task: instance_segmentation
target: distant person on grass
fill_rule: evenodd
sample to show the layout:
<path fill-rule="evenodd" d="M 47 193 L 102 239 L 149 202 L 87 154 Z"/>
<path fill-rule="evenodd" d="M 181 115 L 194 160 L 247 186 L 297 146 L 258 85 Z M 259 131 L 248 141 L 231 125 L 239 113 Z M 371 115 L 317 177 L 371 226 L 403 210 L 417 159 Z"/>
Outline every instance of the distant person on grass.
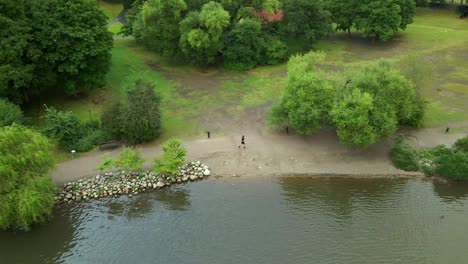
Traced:
<path fill-rule="evenodd" d="M 241 145 L 239 145 L 238 149 L 239 147 L 239 150 L 242 145 L 245 150 L 246 146 L 245 141 L 245 136 L 243 135 L 241 139 Z"/>

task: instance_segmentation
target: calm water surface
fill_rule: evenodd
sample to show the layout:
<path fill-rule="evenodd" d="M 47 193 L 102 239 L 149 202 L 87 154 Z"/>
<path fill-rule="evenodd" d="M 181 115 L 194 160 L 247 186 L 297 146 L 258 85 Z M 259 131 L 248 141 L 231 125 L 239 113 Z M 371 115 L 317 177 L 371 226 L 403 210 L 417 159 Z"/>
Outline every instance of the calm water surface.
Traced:
<path fill-rule="evenodd" d="M 279 178 L 229 179 L 225 178 L 209 180 L 140 195 L 132 198 L 127 197 L 83 203 L 58 211 L 53 221 L 26 234 L 16 234 L 0 233 L 0 263 L 147 263 L 180 264 L 184 263 L 209 264 L 240 263 L 244 264 L 277 263 L 414 263 L 468 263 L 468 184 L 452 184 L 419 179 L 336 179 L 285 177 Z"/>

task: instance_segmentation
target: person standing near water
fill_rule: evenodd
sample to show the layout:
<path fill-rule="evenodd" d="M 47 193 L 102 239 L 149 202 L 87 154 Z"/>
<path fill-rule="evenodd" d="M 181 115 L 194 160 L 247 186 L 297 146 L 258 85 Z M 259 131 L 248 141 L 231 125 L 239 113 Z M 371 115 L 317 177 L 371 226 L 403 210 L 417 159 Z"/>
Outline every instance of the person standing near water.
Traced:
<path fill-rule="evenodd" d="M 242 145 L 245 150 L 246 146 L 245 141 L 245 136 L 243 135 L 241 139 L 241 146 L 240 144 L 238 148 L 240 148 Z"/>

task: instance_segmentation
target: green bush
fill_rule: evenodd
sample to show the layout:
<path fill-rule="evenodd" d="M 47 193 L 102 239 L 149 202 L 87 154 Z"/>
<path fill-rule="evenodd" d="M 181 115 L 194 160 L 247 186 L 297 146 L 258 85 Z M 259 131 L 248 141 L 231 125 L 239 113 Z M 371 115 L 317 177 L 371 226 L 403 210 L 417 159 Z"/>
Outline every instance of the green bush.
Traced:
<path fill-rule="evenodd" d="M 12 103 L 3 99 L 0 99 L 0 127 L 8 126 L 13 124 L 14 123 L 19 124 L 23 124 L 25 119 L 22 111 L 19 106 Z"/>
<path fill-rule="evenodd" d="M 135 144 L 147 142 L 152 140 L 161 134 L 161 113 L 160 108 L 161 98 L 154 92 L 155 88 L 153 84 L 143 78 L 130 79 L 127 84 L 127 96 L 125 101 L 111 104 L 104 112 L 101 118 L 102 128 L 118 139 L 122 139 L 131 144 Z"/>
<path fill-rule="evenodd" d="M 454 145 L 454 149 L 455 151 L 468 152 L 468 136 L 464 136 L 466 137 L 460 139 L 456 141 Z"/>
<path fill-rule="evenodd" d="M 283 42 L 278 38 L 274 36 L 267 35 L 264 39 L 262 45 L 263 47 L 262 58 L 261 60 L 262 64 L 273 65 L 280 63 L 286 60 L 288 56 L 288 52 L 286 44 Z"/>
<path fill-rule="evenodd" d="M 140 152 L 130 147 L 127 147 L 123 149 L 123 150 L 119 155 L 117 159 L 115 160 L 114 165 L 118 170 L 124 170 L 128 171 L 133 170 L 138 170 L 142 169 L 143 162 L 145 161 Z"/>
<path fill-rule="evenodd" d="M 398 138 L 390 153 L 393 164 L 398 168 L 407 171 L 415 171 L 419 170 L 418 153 L 410 146 L 404 143 L 402 139 Z"/>
<path fill-rule="evenodd" d="M 424 165 L 423 164 L 422 169 L 425 175 L 429 177 L 437 175 L 436 174 L 436 170 L 435 168 L 431 166 Z"/>
<path fill-rule="evenodd" d="M 57 139 L 59 143 L 65 150 L 70 151 L 77 148 L 79 142 L 86 134 L 87 130 L 80 122 L 77 116 L 75 116 L 72 112 L 68 111 L 68 112 L 59 111 L 52 107 L 46 107 L 46 121 L 43 129 L 45 134 L 53 139 Z"/>
<path fill-rule="evenodd" d="M 30 229 L 31 225 L 43 222 L 52 216 L 54 203 L 55 192 L 55 187 L 51 178 L 46 174 L 54 167 L 55 163 L 52 151 L 52 145 L 49 140 L 39 133 L 22 126 L 16 125 L 0 128 L 0 229 L 10 229 L 20 227 L 26 230 Z"/>
<path fill-rule="evenodd" d="M 468 152 L 455 152 L 455 153 L 443 155 L 436 160 L 437 166 L 436 173 L 446 177 L 457 179 L 468 179 Z"/>
<path fill-rule="evenodd" d="M 185 159 L 186 149 L 182 147 L 180 139 L 172 138 L 164 142 L 162 147 L 163 151 L 163 156 L 159 157 L 154 160 L 154 166 L 153 168 L 156 173 L 167 176 L 173 176 L 178 174 L 178 167 L 184 163 Z"/>

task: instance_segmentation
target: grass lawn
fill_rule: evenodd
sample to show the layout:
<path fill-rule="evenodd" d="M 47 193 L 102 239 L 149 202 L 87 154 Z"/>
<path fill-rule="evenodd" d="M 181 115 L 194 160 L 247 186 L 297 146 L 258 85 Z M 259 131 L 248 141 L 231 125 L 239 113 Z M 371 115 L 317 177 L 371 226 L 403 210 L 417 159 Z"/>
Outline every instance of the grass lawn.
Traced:
<path fill-rule="evenodd" d="M 107 77 L 108 85 L 103 89 L 94 91 L 84 98 L 51 100 L 46 103 L 61 109 L 73 111 L 82 119 L 94 118 L 98 118 L 105 104 L 124 94 L 122 83 L 130 76 L 136 74 L 143 75 L 154 82 L 157 92 L 163 96 L 163 134 L 159 141 L 171 136 L 189 137 L 200 134 L 207 130 L 217 133 L 221 133 L 236 125 L 235 119 L 263 112 L 265 108 L 280 95 L 284 87 L 286 76 L 286 64 L 260 67 L 248 72 L 232 72 L 221 69 L 202 69 L 178 64 L 136 45 L 133 39 L 115 40 L 112 55 L 112 67 Z M 468 19 L 460 20 L 454 12 L 442 10 L 418 9 L 414 23 L 388 43 L 373 43 L 363 39 L 356 32 L 350 37 L 345 33 L 339 33 L 318 43 L 315 48 L 327 52 L 326 64 L 337 71 L 351 69 L 375 62 L 381 58 L 389 59 L 397 65 L 417 83 L 421 95 L 427 103 L 424 126 L 442 126 L 448 122 L 468 121 Z"/>
<path fill-rule="evenodd" d="M 115 36 L 119 33 L 123 25 L 122 23 L 118 22 L 108 27 L 108 30 Z"/>
<path fill-rule="evenodd" d="M 104 12 L 107 17 L 108 17 L 108 21 L 111 21 L 119 15 L 119 14 L 123 9 L 123 2 L 120 0 L 107 0 L 105 1 L 99 1 L 99 5 Z"/>

